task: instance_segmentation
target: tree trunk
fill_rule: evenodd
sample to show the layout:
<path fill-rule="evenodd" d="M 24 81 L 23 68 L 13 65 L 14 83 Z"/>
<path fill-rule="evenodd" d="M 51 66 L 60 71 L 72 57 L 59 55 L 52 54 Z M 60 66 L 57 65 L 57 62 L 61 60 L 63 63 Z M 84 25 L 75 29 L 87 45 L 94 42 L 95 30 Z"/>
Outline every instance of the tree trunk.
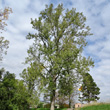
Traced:
<path fill-rule="evenodd" d="M 54 110 L 55 102 L 55 90 L 53 90 L 53 94 L 51 102 L 51 109 L 49 110 Z"/>
<path fill-rule="evenodd" d="M 71 107 L 71 103 L 70 94 L 69 92 L 69 109 Z"/>
<path fill-rule="evenodd" d="M 73 108 L 72 103 L 72 99 L 71 98 L 72 96 L 70 92 L 69 94 L 69 108 Z"/>

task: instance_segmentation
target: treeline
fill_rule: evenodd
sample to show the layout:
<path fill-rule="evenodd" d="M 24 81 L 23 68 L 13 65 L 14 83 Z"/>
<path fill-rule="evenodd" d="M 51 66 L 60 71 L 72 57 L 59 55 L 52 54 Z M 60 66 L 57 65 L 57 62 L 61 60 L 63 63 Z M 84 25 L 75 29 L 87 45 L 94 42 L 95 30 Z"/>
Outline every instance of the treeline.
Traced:
<path fill-rule="evenodd" d="M 82 87 L 81 92 L 83 92 L 84 97 L 80 99 L 87 102 L 94 101 L 100 99 L 96 96 L 100 93 L 98 88 L 92 77 L 89 73 L 90 69 L 89 68 L 94 66 L 94 62 L 93 61 L 90 57 L 86 57 L 82 55 L 84 47 L 87 45 L 86 37 L 91 35 L 89 26 L 86 26 L 85 21 L 86 23 L 86 18 L 83 14 L 83 13 L 76 12 L 76 9 L 72 8 L 71 10 L 67 9 L 67 10 L 64 9 L 63 4 L 59 4 L 55 9 L 52 3 L 48 6 L 47 4 L 45 10 L 41 11 L 39 17 L 34 20 L 32 18 L 31 21 L 32 26 L 36 31 L 36 33 L 34 34 L 29 33 L 26 38 L 29 40 L 34 38 L 33 43 L 29 48 L 27 52 L 28 53 L 28 57 L 26 59 L 25 63 L 30 65 L 30 66 L 23 70 L 23 71 L 20 75 L 22 79 L 23 80 L 16 80 L 14 75 L 6 72 L 5 76 L 3 78 L 2 76 L 1 84 L 1 88 L 5 88 L 4 78 L 8 80 L 5 81 L 9 81 L 9 86 L 11 82 L 12 84 L 12 90 L 10 87 L 6 89 L 8 90 L 2 89 L 5 91 L 10 92 L 9 94 L 11 94 L 11 90 L 13 95 L 8 95 L 8 92 L 7 95 L 7 100 L 6 102 L 8 103 L 9 107 L 17 107 L 17 109 L 21 110 L 23 106 L 22 107 L 22 103 L 26 109 L 30 106 L 37 106 L 40 99 L 39 99 L 41 92 L 44 96 L 43 100 L 46 102 L 50 102 L 50 110 L 54 110 L 55 105 L 56 103 L 60 105 L 60 108 L 63 103 L 68 103 L 69 107 L 73 107 L 74 100 L 73 99 L 74 97 L 77 93 L 77 87 L 79 83 L 82 83 Z M 9 79 L 11 76 L 13 80 Z M 3 51 L 3 47 L 2 45 L 2 49 Z M 12 97 L 11 96 L 14 98 L 10 99 Z M 25 108 L 22 109 L 25 110 Z M 13 103 L 16 102 L 15 104 Z"/>

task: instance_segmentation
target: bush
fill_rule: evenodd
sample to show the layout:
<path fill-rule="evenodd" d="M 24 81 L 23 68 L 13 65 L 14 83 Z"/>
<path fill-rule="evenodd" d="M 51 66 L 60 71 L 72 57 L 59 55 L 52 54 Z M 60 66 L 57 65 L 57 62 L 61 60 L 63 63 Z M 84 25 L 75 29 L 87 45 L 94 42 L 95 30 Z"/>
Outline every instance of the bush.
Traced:
<path fill-rule="evenodd" d="M 41 102 L 40 102 L 37 107 L 38 108 L 43 108 L 44 107 L 43 104 L 45 103 Z"/>
<path fill-rule="evenodd" d="M 50 108 L 39 108 L 36 110 L 50 110 Z"/>
<path fill-rule="evenodd" d="M 51 104 L 49 103 L 45 105 L 44 104 L 44 108 L 50 108 L 51 106 Z"/>
<path fill-rule="evenodd" d="M 62 105 L 61 103 L 60 108 L 69 108 L 69 105 L 65 103 L 63 104 Z"/>

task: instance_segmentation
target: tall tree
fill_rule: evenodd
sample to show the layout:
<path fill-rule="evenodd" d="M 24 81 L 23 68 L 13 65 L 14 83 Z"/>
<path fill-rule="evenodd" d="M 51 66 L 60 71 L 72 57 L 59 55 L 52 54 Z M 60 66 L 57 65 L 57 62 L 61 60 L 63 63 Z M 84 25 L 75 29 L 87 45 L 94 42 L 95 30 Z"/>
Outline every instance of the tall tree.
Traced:
<path fill-rule="evenodd" d="M 83 98 L 82 96 L 82 101 L 85 101 L 89 103 L 92 101 L 96 101 L 99 100 L 98 94 L 99 95 L 100 94 L 100 90 L 96 83 L 94 81 L 92 77 L 89 73 L 86 73 L 83 77 L 83 79 L 82 84 L 83 82 L 82 87 L 82 91 L 81 89 L 82 94 Z"/>
<path fill-rule="evenodd" d="M 68 69 L 69 71 L 71 70 L 78 71 L 78 73 L 80 73 L 77 69 L 79 68 L 77 67 L 82 67 L 82 65 L 79 60 L 81 60 L 86 67 L 87 67 L 93 64 L 92 60 L 88 58 L 87 60 L 86 58 L 81 56 L 81 52 L 82 52 L 84 45 L 85 47 L 87 43 L 86 42 L 85 37 L 91 35 L 89 27 L 85 25 L 86 18 L 84 17 L 82 13 L 76 12 L 77 11 L 73 8 L 74 9 L 64 11 L 63 5 L 61 4 L 58 5 L 57 8 L 53 8 L 53 4 L 49 5 L 51 6 L 46 5 L 46 9 L 43 11 L 41 11 L 40 16 L 39 18 L 31 21 L 31 24 L 34 26 L 32 27 L 38 31 L 34 34 L 28 34 L 27 39 L 34 39 L 34 41 L 33 45 L 29 48 L 28 52 L 29 56 L 26 61 L 33 62 L 39 62 L 39 63 L 42 67 L 43 65 L 44 71 L 39 74 L 44 78 L 47 85 L 44 87 L 48 89 L 48 93 L 50 93 L 51 106 L 51 110 L 54 110 L 55 100 L 55 95 L 56 91 L 61 83 L 59 83 L 60 79 L 66 78 L 65 77 L 70 74 L 68 74 Z M 73 72 L 72 72 L 73 74 L 75 73 Z M 64 13 L 65 11 L 65 15 Z"/>
<path fill-rule="evenodd" d="M 8 7 L 9 8 L 5 8 L 3 11 L 1 8 L 0 13 L 0 33 L 2 33 L 2 32 L 5 28 L 6 25 L 7 27 L 6 20 L 8 20 L 9 14 L 12 13 L 12 9 Z M 7 51 L 6 50 L 8 47 L 9 41 L 4 39 L 4 37 L 0 36 L 0 60 L 2 60 L 2 54 L 6 54 Z"/>

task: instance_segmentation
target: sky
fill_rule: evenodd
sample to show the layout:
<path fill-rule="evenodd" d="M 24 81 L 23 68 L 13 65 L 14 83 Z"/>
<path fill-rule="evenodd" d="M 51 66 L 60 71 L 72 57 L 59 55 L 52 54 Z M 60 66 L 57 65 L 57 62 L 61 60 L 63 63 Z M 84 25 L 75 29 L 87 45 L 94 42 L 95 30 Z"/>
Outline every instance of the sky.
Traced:
<path fill-rule="evenodd" d="M 3 60 L 0 64 L 0 68 L 3 67 L 8 71 L 12 72 L 10 73 L 15 73 L 17 78 L 20 78 L 19 73 L 21 73 L 23 69 L 27 67 L 28 66 L 23 64 L 24 61 L 25 63 L 25 59 L 28 55 L 27 54 L 27 50 L 32 43 L 32 41 L 26 40 L 26 36 L 27 36 L 29 32 L 32 33 L 36 32 L 32 29 L 32 25 L 30 23 L 32 17 L 34 19 L 39 17 L 39 13 L 44 9 L 46 4 L 48 5 L 52 3 L 53 3 L 55 8 L 59 3 L 63 3 L 65 9 L 67 9 L 76 8 L 77 12 L 83 12 L 83 13 L 86 17 L 87 18 L 86 25 L 90 26 L 91 30 L 92 36 L 87 37 L 87 40 L 88 44 L 85 48 L 83 53 L 86 57 L 91 56 L 94 62 L 94 68 L 91 68 L 90 73 L 92 76 L 94 80 L 100 89 L 101 94 L 98 96 L 100 96 L 100 100 L 101 102 L 105 101 L 105 102 L 109 101 L 110 103 L 110 13 L 109 15 L 110 7 L 110 0 L 1 0 L 0 3 L 0 9 L 5 9 L 3 8 L 8 7 L 12 8 L 13 12 L 13 13 L 9 15 L 9 18 L 7 22 L 8 26 L 4 29 L 7 29 L 2 34 L 5 38 L 6 39 L 10 41 L 9 48 L 7 53 L 8 54 L 3 56 Z"/>

